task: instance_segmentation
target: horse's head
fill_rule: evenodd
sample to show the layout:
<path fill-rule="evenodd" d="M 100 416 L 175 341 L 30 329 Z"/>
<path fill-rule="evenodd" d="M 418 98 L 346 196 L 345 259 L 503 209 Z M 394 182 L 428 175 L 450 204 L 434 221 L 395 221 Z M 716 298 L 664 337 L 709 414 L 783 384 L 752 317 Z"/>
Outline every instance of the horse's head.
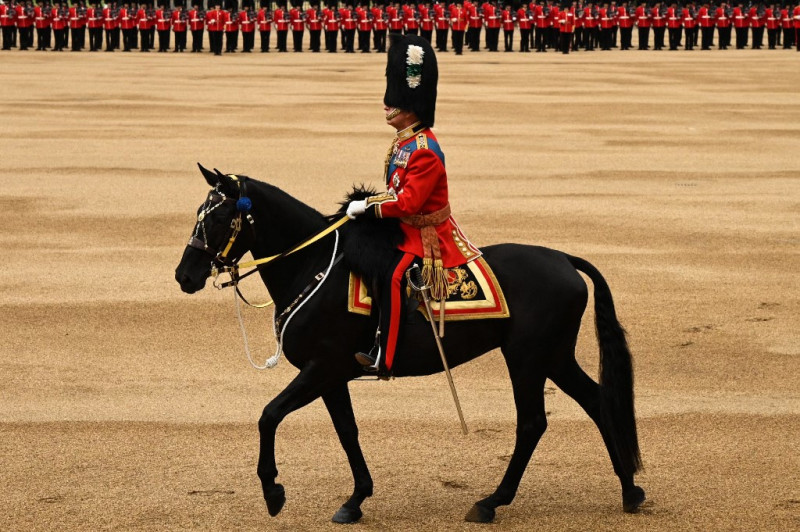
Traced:
<path fill-rule="evenodd" d="M 176 269 L 175 278 L 185 293 L 193 293 L 202 289 L 213 268 L 231 264 L 237 261 L 249 250 L 252 243 L 252 232 L 245 229 L 251 204 L 246 195 L 246 178 L 223 174 L 216 170 L 212 172 L 198 164 L 203 176 L 212 188 L 203 204 L 198 208 L 196 225 L 179 264 Z"/>

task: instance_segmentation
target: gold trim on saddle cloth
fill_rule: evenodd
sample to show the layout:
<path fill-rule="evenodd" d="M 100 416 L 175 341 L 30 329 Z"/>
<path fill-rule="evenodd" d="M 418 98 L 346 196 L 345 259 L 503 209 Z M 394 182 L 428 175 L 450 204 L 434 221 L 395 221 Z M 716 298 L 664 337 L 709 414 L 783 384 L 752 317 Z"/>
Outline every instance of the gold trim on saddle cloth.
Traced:
<path fill-rule="evenodd" d="M 480 319 L 508 318 L 510 314 L 504 294 L 501 287 L 489 265 L 481 256 L 457 268 L 448 269 L 453 279 L 448 286 L 448 293 L 453 294 L 457 292 L 461 295 L 461 301 L 447 301 L 445 307 L 445 321 L 460 321 Z M 351 273 L 349 278 L 348 307 L 348 312 L 364 315 L 370 315 L 373 301 L 367 292 L 367 288 L 360 278 Z M 431 301 L 431 307 L 434 314 L 438 316 L 441 303 L 437 301 Z M 477 287 L 467 279 L 465 269 L 469 269 L 477 283 Z M 484 299 L 474 299 L 477 288 L 484 294 Z M 417 309 L 428 319 L 424 306 L 420 305 Z"/>

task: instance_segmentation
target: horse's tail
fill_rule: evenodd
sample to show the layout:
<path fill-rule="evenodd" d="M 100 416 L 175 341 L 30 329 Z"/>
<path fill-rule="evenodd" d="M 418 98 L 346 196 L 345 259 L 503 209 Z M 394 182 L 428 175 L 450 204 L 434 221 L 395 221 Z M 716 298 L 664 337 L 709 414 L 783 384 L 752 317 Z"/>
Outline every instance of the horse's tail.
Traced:
<path fill-rule="evenodd" d="M 624 330 L 617 318 L 610 288 L 602 275 L 594 266 L 584 259 L 567 255 L 569 262 L 578 270 L 586 274 L 592 281 L 594 288 L 596 330 L 599 346 L 599 375 L 602 419 L 625 474 L 633 474 L 641 469 L 641 459 L 635 418 L 633 365 Z"/>

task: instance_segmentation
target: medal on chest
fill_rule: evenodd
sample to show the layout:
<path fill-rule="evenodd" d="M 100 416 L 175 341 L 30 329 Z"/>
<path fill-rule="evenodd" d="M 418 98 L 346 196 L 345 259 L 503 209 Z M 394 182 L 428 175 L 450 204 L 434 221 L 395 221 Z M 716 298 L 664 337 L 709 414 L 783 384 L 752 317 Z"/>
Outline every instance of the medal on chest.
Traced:
<path fill-rule="evenodd" d="M 411 152 L 404 149 L 398 151 L 394 158 L 393 163 L 396 167 L 401 168 L 406 168 L 411 154 Z"/>

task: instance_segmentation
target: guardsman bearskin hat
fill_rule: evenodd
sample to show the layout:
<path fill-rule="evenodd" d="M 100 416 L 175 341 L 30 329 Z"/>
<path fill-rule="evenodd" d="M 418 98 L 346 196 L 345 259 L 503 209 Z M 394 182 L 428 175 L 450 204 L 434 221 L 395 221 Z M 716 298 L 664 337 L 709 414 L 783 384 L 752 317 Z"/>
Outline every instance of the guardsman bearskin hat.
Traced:
<path fill-rule="evenodd" d="M 425 127 L 434 126 L 438 79 L 438 65 L 434 50 L 426 39 L 415 35 L 408 35 L 400 37 L 394 37 L 387 55 L 385 105 L 391 107 L 414 112 Z"/>

